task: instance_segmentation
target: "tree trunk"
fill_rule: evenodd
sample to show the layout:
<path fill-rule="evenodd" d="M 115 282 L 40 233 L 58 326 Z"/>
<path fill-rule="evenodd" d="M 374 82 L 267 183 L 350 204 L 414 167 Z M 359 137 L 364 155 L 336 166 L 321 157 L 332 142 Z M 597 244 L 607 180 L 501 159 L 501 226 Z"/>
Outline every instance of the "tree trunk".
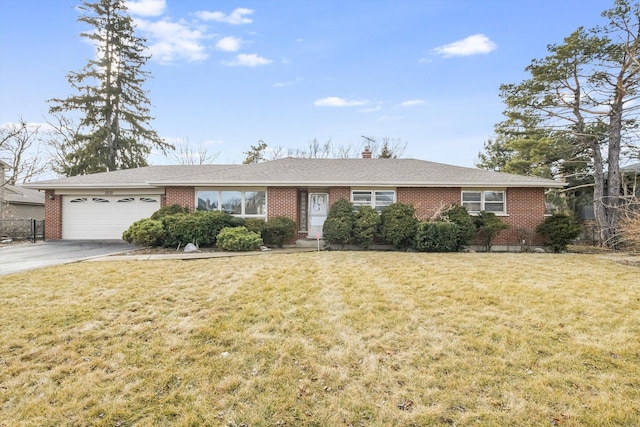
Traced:
<path fill-rule="evenodd" d="M 608 239 L 604 243 L 611 248 L 617 246 L 617 234 L 619 222 L 620 193 L 621 189 L 620 162 L 621 141 L 622 127 L 622 115 L 624 92 L 619 88 L 617 92 L 622 91 L 622 93 L 617 93 L 616 98 L 611 108 L 609 128 L 608 164 L 606 204 L 608 235 Z"/>
<path fill-rule="evenodd" d="M 594 185 L 593 200 L 594 214 L 598 229 L 599 235 L 599 243 L 602 244 L 610 239 L 607 215 L 607 211 L 605 206 L 604 193 L 604 175 L 602 155 L 600 147 L 596 138 L 589 138 L 589 147 L 592 152 Z"/>

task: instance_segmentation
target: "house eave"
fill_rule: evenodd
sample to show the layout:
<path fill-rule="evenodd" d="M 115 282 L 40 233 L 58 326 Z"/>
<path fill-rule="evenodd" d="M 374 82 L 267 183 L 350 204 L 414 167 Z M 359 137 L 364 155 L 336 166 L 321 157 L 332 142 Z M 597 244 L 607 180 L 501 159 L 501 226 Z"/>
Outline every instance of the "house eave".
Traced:
<path fill-rule="evenodd" d="M 212 181 L 199 181 L 157 181 L 141 183 L 115 183 L 77 184 L 43 183 L 24 184 L 25 188 L 41 190 L 83 190 L 142 189 L 155 190 L 168 187 L 292 187 L 369 187 L 392 188 L 402 187 L 433 188 L 503 188 L 516 187 L 539 188 L 564 188 L 569 184 L 561 182 L 533 182 L 529 181 L 517 182 L 502 181 L 486 182 L 467 181 L 455 182 L 410 182 L 344 181 L 283 181 L 277 180 L 255 181 L 222 180 Z"/>
<path fill-rule="evenodd" d="M 33 184 L 24 184 L 25 189 L 26 188 L 41 190 L 85 190 L 89 189 L 96 190 L 123 189 L 157 189 L 158 186 L 146 184 L 147 183 L 117 184 L 102 183 L 100 184 L 57 184 L 53 183 L 49 184 L 41 184 L 35 183 Z M 163 185 L 159 187 L 165 187 L 168 185 Z"/>
<path fill-rule="evenodd" d="M 385 188 L 410 187 L 429 188 L 427 187 L 448 188 L 456 188 L 460 187 L 471 188 L 475 187 L 480 188 L 495 188 L 518 187 L 541 188 L 564 188 L 568 183 L 554 182 L 520 182 L 516 183 L 512 182 L 458 182 L 454 183 L 436 182 L 386 182 L 364 181 L 299 181 L 293 182 L 272 180 L 268 181 L 220 181 L 208 181 L 176 182 L 152 182 L 148 184 L 157 187 L 222 187 L 226 186 L 245 187 L 254 187 L 258 186 L 263 187 L 380 187 Z"/>

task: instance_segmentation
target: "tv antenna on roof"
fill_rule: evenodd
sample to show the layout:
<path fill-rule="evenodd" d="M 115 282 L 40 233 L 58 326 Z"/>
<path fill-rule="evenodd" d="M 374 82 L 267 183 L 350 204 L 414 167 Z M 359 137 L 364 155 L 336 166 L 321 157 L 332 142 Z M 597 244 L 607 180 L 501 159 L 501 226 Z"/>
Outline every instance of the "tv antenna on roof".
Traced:
<path fill-rule="evenodd" d="M 375 143 L 375 139 L 373 138 L 368 137 L 363 135 L 360 136 L 365 139 L 369 142 L 369 145 L 365 148 L 370 148 L 371 146 L 371 144 Z"/>

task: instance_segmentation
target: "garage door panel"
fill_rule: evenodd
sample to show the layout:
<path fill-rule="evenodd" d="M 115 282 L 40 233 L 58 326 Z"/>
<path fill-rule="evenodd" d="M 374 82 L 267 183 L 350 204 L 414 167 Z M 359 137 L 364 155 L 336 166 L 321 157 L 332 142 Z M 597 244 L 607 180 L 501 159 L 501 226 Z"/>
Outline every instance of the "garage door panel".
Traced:
<path fill-rule="evenodd" d="M 63 239 L 79 240 L 104 239 L 121 239 L 122 233 L 134 222 L 140 219 L 149 217 L 160 208 L 160 197 L 152 195 L 137 195 L 133 196 L 65 196 L 63 203 Z"/>

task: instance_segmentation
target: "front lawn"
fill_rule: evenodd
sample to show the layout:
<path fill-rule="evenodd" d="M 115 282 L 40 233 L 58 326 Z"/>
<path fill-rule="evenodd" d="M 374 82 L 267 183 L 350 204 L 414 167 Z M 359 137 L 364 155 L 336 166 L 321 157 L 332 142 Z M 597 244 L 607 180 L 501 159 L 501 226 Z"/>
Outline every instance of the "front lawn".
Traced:
<path fill-rule="evenodd" d="M 348 252 L 314 252 L 181 261 L 86 262 L 0 277 L 0 426 L 157 426 L 389 426 L 466 425 L 497 426 L 631 426 L 640 424 L 640 266 L 602 255 L 496 254 L 447 254 Z"/>

